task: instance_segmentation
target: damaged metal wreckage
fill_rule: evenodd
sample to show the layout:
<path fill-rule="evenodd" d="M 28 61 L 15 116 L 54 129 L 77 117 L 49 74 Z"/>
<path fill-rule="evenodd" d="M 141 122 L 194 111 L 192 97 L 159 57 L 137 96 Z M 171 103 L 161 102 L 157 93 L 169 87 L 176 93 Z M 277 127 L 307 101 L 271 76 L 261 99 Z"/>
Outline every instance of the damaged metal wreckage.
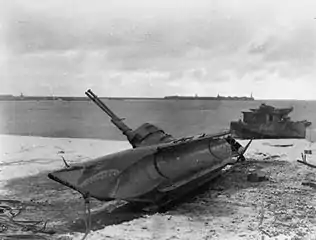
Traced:
<path fill-rule="evenodd" d="M 46 240 L 51 239 L 48 235 L 52 235 L 56 233 L 53 229 L 47 229 L 47 221 L 27 220 L 20 218 L 20 214 L 27 209 L 27 205 L 23 201 L 17 200 L 4 199 L 0 199 L 0 240 L 17 239 L 39 239 Z M 10 230 L 12 229 L 16 230 L 18 229 L 17 233 Z"/>
<path fill-rule="evenodd" d="M 316 169 L 316 165 L 309 162 L 311 161 L 308 160 L 308 156 L 311 156 L 311 158 L 313 154 L 313 150 L 309 148 L 310 149 L 305 149 L 303 153 L 301 153 L 302 160 L 298 159 L 297 158 L 297 162 L 306 165 L 308 167 Z M 301 183 L 302 185 L 311 187 L 312 188 L 316 189 L 316 183 L 315 181 L 310 179 L 309 181 L 305 181 Z"/>
<path fill-rule="evenodd" d="M 312 168 L 316 168 L 316 165 L 314 165 L 308 162 L 307 160 L 307 156 L 309 155 L 313 155 L 312 150 L 310 149 L 306 150 L 305 149 L 303 153 L 301 153 L 302 160 L 298 159 L 297 162 L 298 162 L 305 165 L 310 167 Z"/>
<path fill-rule="evenodd" d="M 49 173 L 49 178 L 77 191 L 82 194 L 87 204 L 89 203 L 89 198 L 92 197 L 100 201 L 125 200 L 143 210 L 156 211 L 203 185 L 218 176 L 223 168 L 236 162 L 245 160 L 244 155 L 252 140 L 244 147 L 231 137 L 229 132 L 223 132 L 215 134 L 205 134 L 181 138 L 175 138 L 158 127 L 149 123 L 145 123 L 135 130 L 130 128 L 115 114 L 89 89 L 85 94 L 110 117 L 112 122 L 127 138 L 133 148 L 104 156 Z"/>

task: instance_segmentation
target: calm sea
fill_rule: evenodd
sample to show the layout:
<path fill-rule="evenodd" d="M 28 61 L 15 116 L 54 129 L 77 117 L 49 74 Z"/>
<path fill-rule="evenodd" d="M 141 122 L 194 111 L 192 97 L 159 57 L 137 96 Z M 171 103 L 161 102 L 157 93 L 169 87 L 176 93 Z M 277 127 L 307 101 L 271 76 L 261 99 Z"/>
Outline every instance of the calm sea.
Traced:
<path fill-rule="evenodd" d="M 316 101 L 265 101 L 227 101 L 193 100 L 154 100 L 135 101 L 117 100 L 103 100 L 118 116 L 126 119 L 124 122 L 134 129 L 146 121 L 157 125 L 176 137 L 191 135 L 202 133 L 212 133 L 229 128 L 230 121 L 237 120 L 241 117 L 241 111 L 257 107 L 262 103 L 270 104 L 276 107 L 286 107 L 293 106 L 294 110 L 289 116 L 294 120 L 302 120 L 306 119 L 312 122 L 312 125 L 308 131 L 307 138 L 316 141 Z M 98 108 L 94 103 L 86 101 L 79 102 L 75 101 L 0 101 L 0 134 L 30 135 L 34 136 L 55 137 L 88 138 L 120 140 L 126 140 L 116 128 L 111 123 L 109 117 Z"/>

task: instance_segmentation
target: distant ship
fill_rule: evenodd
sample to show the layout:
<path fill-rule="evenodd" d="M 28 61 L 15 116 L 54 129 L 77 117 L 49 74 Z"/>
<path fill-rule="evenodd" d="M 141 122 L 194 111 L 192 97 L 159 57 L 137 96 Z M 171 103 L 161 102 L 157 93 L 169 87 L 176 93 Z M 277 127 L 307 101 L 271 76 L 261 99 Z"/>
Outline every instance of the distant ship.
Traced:
<path fill-rule="evenodd" d="M 194 96 L 180 96 L 174 95 L 176 96 L 154 97 L 105 97 L 101 99 L 114 100 L 138 100 L 142 101 L 151 100 L 155 101 L 156 100 L 221 100 L 244 101 L 253 101 L 254 99 L 252 95 L 252 93 L 250 97 L 232 97 L 228 96 L 228 97 L 217 95 L 217 97 L 210 97 L 212 96 L 204 97 L 200 97 L 196 95 Z M 86 101 L 88 100 L 84 97 L 58 96 L 51 95 L 53 96 L 24 96 L 22 92 L 20 96 L 8 95 L 0 95 L 0 101 L 17 101 L 21 100 L 30 101 L 51 100 L 66 101 Z"/>
<path fill-rule="evenodd" d="M 293 107 L 285 108 L 276 108 L 272 106 L 267 105 L 263 103 L 259 108 L 253 109 L 243 112 L 243 120 L 236 121 L 232 121 L 230 125 L 230 129 L 234 138 L 248 139 L 252 138 L 257 139 L 271 139 L 294 138 L 306 138 L 306 128 L 312 124 L 308 120 L 298 121 L 292 121 L 288 114 L 293 111 Z"/>
<path fill-rule="evenodd" d="M 223 100 L 240 101 L 252 101 L 254 100 L 254 96 L 253 98 L 252 93 L 250 97 L 242 96 L 244 97 L 230 96 L 224 97 L 226 96 L 220 96 L 218 93 L 217 97 L 213 97 L 209 96 L 201 97 L 196 95 L 194 96 L 177 96 L 179 95 L 172 96 L 168 96 L 164 97 L 164 99 L 179 100 Z"/>

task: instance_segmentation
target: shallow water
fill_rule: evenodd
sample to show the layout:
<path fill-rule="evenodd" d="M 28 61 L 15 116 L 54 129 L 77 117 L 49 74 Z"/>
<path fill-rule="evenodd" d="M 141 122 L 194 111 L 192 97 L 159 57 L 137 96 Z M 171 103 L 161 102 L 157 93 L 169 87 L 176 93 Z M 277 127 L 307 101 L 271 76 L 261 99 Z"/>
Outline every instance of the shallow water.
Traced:
<path fill-rule="evenodd" d="M 176 137 L 196 134 L 205 132 L 210 133 L 229 128 L 230 121 L 239 119 L 242 111 L 257 107 L 264 102 L 279 107 L 285 107 L 294 106 L 294 111 L 289 115 L 294 120 L 302 120 L 306 119 L 312 122 L 312 125 L 307 132 L 307 138 L 316 141 L 316 101 L 225 101 L 185 100 L 177 101 L 175 100 L 137 101 L 105 100 L 104 102 L 120 117 L 126 118 L 125 123 L 134 129 L 146 121 L 157 125 Z M 126 140 L 124 136 L 112 125 L 108 116 L 99 109 L 94 103 L 86 101 L 75 101 L 71 102 L 61 101 L 0 101 L 0 133 L 5 134 L 27 135 L 51 137 L 92 138 L 118 140 Z"/>

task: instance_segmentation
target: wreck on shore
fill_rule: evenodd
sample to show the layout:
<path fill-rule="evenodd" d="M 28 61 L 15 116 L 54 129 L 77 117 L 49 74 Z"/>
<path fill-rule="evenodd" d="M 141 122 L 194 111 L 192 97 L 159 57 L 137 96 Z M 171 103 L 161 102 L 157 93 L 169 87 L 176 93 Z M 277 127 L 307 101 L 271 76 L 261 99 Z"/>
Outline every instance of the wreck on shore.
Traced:
<path fill-rule="evenodd" d="M 236 138 L 247 139 L 285 139 L 287 138 L 302 139 L 306 137 L 306 128 L 312 124 L 308 120 L 297 121 L 292 121 L 288 115 L 295 109 L 293 107 L 285 108 L 276 108 L 272 106 L 262 103 L 259 108 L 254 109 L 250 109 L 250 111 L 243 111 L 243 119 L 238 121 L 232 121 L 230 124 L 230 128 L 232 135 Z"/>
<path fill-rule="evenodd" d="M 102 102 L 92 91 L 88 90 L 85 94 L 111 117 L 112 122 L 127 138 L 132 148 L 82 163 L 70 166 L 65 162 L 66 168 L 54 171 L 48 174 L 49 178 L 77 191 L 87 198 L 89 196 L 101 201 L 122 200 L 133 203 L 142 209 L 158 209 L 192 191 L 216 177 L 223 168 L 236 162 L 245 160 L 243 155 L 249 146 L 250 142 L 244 147 L 232 138 L 229 132 L 222 132 L 214 134 L 205 134 L 181 138 L 175 138 L 158 127 L 149 123 L 145 123 L 135 130 L 131 129 Z"/>

